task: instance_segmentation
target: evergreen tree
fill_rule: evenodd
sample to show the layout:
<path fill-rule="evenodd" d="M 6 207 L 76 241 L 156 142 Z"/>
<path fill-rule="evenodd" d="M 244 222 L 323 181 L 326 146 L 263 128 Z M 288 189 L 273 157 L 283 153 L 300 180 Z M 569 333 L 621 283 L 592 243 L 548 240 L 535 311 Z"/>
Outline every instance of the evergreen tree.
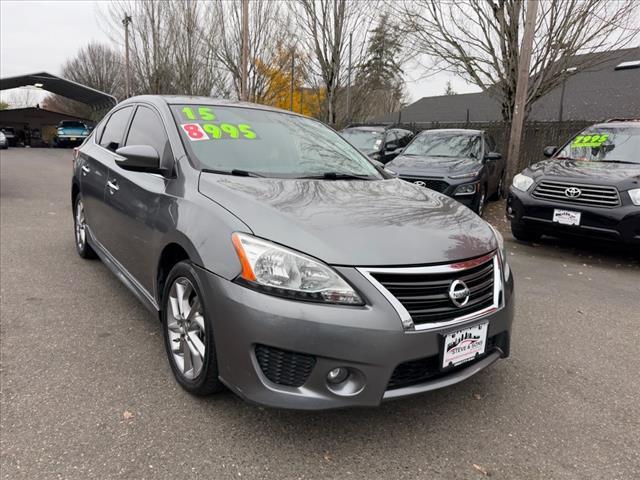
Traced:
<path fill-rule="evenodd" d="M 365 60 L 360 67 L 359 76 L 365 82 L 373 89 L 393 87 L 397 85 L 399 81 L 402 82 L 402 77 L 401 58 L 403 47 L 400 37 L 399 28 L 389 20 L 388 12 L 381 15 L 377 25 L 372 31 L 367 50 Z"/>

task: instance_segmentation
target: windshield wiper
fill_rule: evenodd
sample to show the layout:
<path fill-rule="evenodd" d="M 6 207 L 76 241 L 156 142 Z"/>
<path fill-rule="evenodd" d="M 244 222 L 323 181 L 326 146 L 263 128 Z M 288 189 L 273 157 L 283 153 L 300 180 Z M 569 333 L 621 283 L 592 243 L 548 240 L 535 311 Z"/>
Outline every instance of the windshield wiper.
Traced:
<path fill-rule="evenodd" d="M 374 179 L 370 176 L 364 175 L 360 175 L 348 173 L 332 172 L 325 172 L 321 174 L 304 176 L 295 178 L 300 179 L 314 179 L 337 180 L 370 180 Z"/>
<path fill-rule="evenodd" d="M 225 170 L 220 170 L 204 168 L 200 171 L 207 173 L 212 173 L 216 174 L 229 175 L 247 177 L 257 177 L 261 178 L 266 176 L 253 172 L 239 169 Z"/>

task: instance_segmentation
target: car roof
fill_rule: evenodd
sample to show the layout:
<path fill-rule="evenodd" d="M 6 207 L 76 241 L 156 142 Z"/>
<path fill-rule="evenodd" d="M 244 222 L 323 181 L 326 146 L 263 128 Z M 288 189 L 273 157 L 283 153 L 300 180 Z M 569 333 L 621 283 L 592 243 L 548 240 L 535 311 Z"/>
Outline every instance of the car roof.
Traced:
<path fill-rule="evenodd" d="M 130 103 L 141 102 L 145 102 L 153 104 L 163 103 L 169 105 L 199 105 L 222 106 L 240 107 L 288 114 L 298 116 L 304 116 L 291 111 L 254 103 L 200 96 L 170 95 L 138 95 L 140 96 L 131 97 L 119 103 L 119 105 L 124 105 Z"/>
<path fill-rule="evenodd" d="M 358 125 L 354 126 L 348 126 L 343 129 L 343 131 L 348 130 L 357 130 L 375 132 L 384 132 L 388 127 L 376 125 L 366 126 L 368 125 Z"/>
<path fill-rule="evenodd" d="M 452 133 L 456 133 L 474 135 L 482 134 L 485 130 L 467 129 L 456 129 L 450 128 L 452 129 L 434 129 L 424 130 L 419 134 L 428 133 L 426 132 L 432 133 L 437 132 Z"/>
<path fill-rule="evenodd" d="M 628 127 L 636 128 L 640 128 L 640 119 L 631 119 L 627 120 L 623 119 L 617 119 L 595 124 L 586 128 L 630 128 Z"/>

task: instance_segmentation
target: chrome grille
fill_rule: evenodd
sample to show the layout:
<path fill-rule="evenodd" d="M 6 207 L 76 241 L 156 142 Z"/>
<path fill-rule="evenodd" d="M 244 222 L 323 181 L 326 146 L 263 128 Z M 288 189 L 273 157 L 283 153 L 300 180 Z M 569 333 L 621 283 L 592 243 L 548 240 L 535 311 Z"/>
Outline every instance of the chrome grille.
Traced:
<path fill-rule="evenodd" d="M 499 284 L 496 279 L 499 273 L 495 255 L 488 255 L 481 258 L 457 264 L 428 267 L 361 269 L 386 296 L 391 299 L 396 309 L 404 310 L 411 318 L 410 326 L 403 320 L 405 328 L 413 326 L 417 329 L 432 328 L 440 325 L 486 313 L 496 306 L 498 296 L 496 291 Z M 449 289 L 455 280 L 462 280 L 470 290 L 469 301 L 461 307 L 455 305 L 449 295 Z"/>
<path fill-rule="evenodd" d="M 410 183 L 423 182 L 425 187 L 436 191 L 441 193 L 445 191 L 449 187 L 449 183 L 445 181 L 436 179 L 429 178 L 409 177 L 404 176 L 400 176 L 401 179 L 406 181 Z"/>
<path fill-rule="evenodd" d="M 534 197 L 545 200 L 551 200 L 580 205 L 584 205 L 604 207 L 615 207 L 620 205 L 620 199 L 619 194 L 616 188 L 611 186 L 588 185 L 568 182 L 542 181 L 537 185 L 532 193 Z M 565 192 L 571 189 L 578 189 L 581 193 L 577 196 L 570 196 Z"/>

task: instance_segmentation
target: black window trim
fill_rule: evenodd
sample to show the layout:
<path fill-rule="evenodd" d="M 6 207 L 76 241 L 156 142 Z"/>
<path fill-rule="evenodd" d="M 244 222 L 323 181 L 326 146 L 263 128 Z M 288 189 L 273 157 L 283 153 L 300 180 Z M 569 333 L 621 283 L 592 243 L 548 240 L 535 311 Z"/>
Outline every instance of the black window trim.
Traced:
<path fill-rule="evenodd" d="M 140 107 L 148 107 L 156 116 L 163 128 L 168 145 L 169 143 L 170 153 L 171 173 L 170 178 L 174 178 L 176 175 L 176 167 L 177 160 L 169 134 L 167 127 L 163 119 L 163 117 L 154 105 L 144 102 L 134 102 L 136 103 L 127 104 L 134 106 L 134 110 L 129 120 L 125 129 L 125 134 L 123 142 L 123 145 L 126 145 L 135 115 Z M 159 156 L 162 152 L 158 152 Z"/>
<path fill-rule="evenodd" d="M 118 112 L 126 108 L 134 107 L 134 104 L 125 104 L 109 113 L 108 117 L 104 119 L 104 127 L 100 133 L 100 138 L 94 138 L 95 142 L 98 147 L 110 153 L 111 154 L 115 154 L 115 152 L 101 145 L 102 138 L 104 134 L 106 128 L 113 115 Z M 123 133 L 123 137 L 120 139 L 119 146 L 123 145 L 124 136 L 128 131 L 133 117 L 133 113 L 130 113 L 124 128 Z M 135 108 L 131 108 L 132 112 L 135 111 Z"/>

